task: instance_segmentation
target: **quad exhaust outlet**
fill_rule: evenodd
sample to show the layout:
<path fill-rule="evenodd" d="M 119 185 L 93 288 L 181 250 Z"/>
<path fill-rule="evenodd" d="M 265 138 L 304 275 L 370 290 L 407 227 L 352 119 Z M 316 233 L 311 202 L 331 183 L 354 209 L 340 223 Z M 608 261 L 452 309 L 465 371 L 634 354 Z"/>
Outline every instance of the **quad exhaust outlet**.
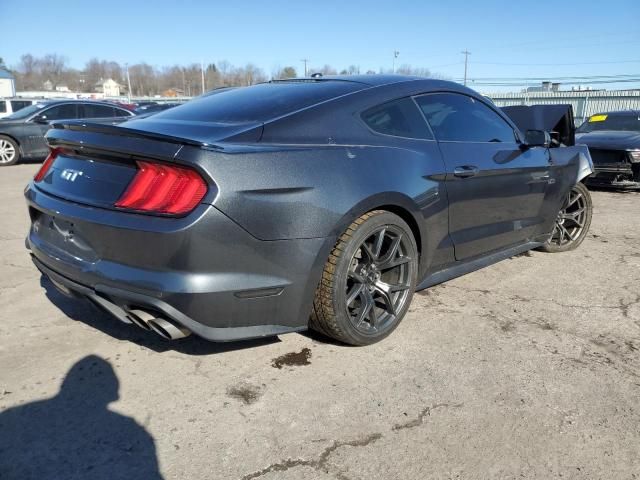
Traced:
<path fill-rule="evenodd" d="M 186 328 L 171 322 L 152 313 L 141 309 L 138 308 L 134 309 L 128 310 L 128 315 L 132 323 L 147 331 L 152 331 L 164 338 L 168 340 L 174 340 L 186 337 L 190 335 L 191 331 Z"/>

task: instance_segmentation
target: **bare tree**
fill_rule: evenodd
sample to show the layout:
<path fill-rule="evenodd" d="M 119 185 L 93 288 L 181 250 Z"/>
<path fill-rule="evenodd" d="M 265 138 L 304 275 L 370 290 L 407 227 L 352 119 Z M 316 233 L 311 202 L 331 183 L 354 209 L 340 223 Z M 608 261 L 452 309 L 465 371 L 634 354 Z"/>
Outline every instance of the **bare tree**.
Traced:
<path fill-rule="evenodd" d="M 62 75 L 66 68 L 66 58 L 55 53 L 53 54 L 46 54 L 43 58 L 38 61 L 42 77 L 52 82 L 54 87 L 62 82 Z"/>
<path fill-rule="evenodd" d="M 288 79 L 297 77 L 297 73 L 294 67 L 290 66 L 287 66 L 283 68 L 278 67 L 273 73 L 272 76 L 275 79 Z"/>
<path fill-rule="evenodd" d="M 315 73 L 320 73 L 323 75 L 335 75 L 337 74 L 337 70 L 331 66 L 327 64 L 326 63 L 323 67 L 319 68 L 309 68 L 309 71 L 311 75 Z"/>

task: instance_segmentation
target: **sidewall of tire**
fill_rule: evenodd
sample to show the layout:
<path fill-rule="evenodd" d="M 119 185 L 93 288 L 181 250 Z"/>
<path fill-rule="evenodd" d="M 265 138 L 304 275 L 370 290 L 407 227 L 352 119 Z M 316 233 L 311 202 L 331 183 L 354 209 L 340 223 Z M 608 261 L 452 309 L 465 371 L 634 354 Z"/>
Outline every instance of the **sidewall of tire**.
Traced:
<path fill-rule="evenodd" d="M 357 228 L 335 265 L 335 279 L 332 302 L 336 322 L 344 336 L 343 340 L 353 345 L 368 345 L 386 338 L 401 322 L 409 307 L 415 290 L 418 266 L 418 256 L 416 243 L 410 228 L 400 217 L 392 213 L 384 211 L 376 214 L 368 219 Z M 346 309 L 346 296 L 347 274 L 352 258 L 360 246 L 375 230 L 385 225 L 393 225 L 400 228 L 407 239 L 410 251 L 404 253 L 412 258 L 413 265 L 408 296 L 402 308 L 398 313 L 396 321 L 381 332 L 374 335 L 367 335 L 357 331 L 348 317 Z"/>
<path fill-rule="evenodd" d="M 0 139 L 10 142 L 13 146 L 15 151 L 15 155 L 12 161 L 5 163 L 0 163 L 0 167 L 5 166 L 9 166 L 17 164 L 19 161 L 21 156 L 20 153 L 20 148 L 17 142 L 13 139 L 12 138 L 5 135 L 0 135 Z"/>
<path fill-rule="evenodd" d="M 548 242 L 539 249 L 549 253 L 557 253 L 570 251 L 579 247 L 586 237 L 590 228 L 592 219 L 593 207 L 592 199 L 589 191 L 584 183 L 580 182 L 574 186 L 580 190 L 581 194 L 585 197 L 586 205 L 588 212 L 582 232 L 577 240 L 562 246 Z"/>

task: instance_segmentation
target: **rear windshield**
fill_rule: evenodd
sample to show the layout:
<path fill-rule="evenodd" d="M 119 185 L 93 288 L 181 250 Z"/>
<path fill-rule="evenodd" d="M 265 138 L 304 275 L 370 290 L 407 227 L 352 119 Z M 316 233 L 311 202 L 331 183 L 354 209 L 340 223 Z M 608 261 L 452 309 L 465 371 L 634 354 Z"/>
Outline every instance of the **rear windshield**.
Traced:
<path fill-rule="evenodd" d="M 366 85 L 354 82 L 338 81 L 315 81 L 311 82 L 297 81 L 286 82 L 266 83 L 253 86 L 233 89 L 208 96 L 195 99 L 183 105 L 159 113 L 153 116 L 154 121 L 161 120 L 196 122 L 226 123 L 261 122 L 349 93 L 366 88 Z"/>
<path fill-rule="evenodd" d="M 627 131 L 640 132 L 640 115 L 620 115 L 598 114 L 592 116 L 577 129 L 577 133 L 586 133 L 594 131 L 601 131 L 605 130 L 612 131 Z"/>

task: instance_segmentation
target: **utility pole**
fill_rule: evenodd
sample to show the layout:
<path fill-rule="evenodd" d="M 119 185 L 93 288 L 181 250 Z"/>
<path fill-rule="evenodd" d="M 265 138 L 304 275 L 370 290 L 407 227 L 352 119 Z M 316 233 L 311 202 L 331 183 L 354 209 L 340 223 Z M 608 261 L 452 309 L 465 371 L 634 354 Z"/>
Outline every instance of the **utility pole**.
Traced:
<path fill-rule="evenodd" d="M 395 64 L 396 60 L 398 57 L 400 52 L 396 50 L 394 50 L 393 53 L 393 64 L 392 71 L 395 75 Z"/>
<path fill-rule="evenodd" d="M 205 92 L 205 80 L 204 65 L 204 61 L 202 61 L 201 64 L 201 70 L 202 88 L 202 94 L 206 93 Z"/>
<path fill-rule="evenodd" d="M 299 60 L 304 63 L 304 77 L 307 77 L 308 73 L 307 68 L 308 59 L 307 58 L 303 58 L 303 59 Z"/>
<path fill-rule="evenodd" d="M 472 53 L 467 50 L 460 52 L 465 55 L 464 70 L 464 86 L 468 85 L 467 84 L 467 78 L 468 60 L 468 56 Z"/>
<path fill-rule="evenodd" d="M 128 103 L 131 104 L 131 85 L 129 71 L 128 67 L 128 63 L 125 64 L 126 69 L 126 73 L 128 86 Z"/>

